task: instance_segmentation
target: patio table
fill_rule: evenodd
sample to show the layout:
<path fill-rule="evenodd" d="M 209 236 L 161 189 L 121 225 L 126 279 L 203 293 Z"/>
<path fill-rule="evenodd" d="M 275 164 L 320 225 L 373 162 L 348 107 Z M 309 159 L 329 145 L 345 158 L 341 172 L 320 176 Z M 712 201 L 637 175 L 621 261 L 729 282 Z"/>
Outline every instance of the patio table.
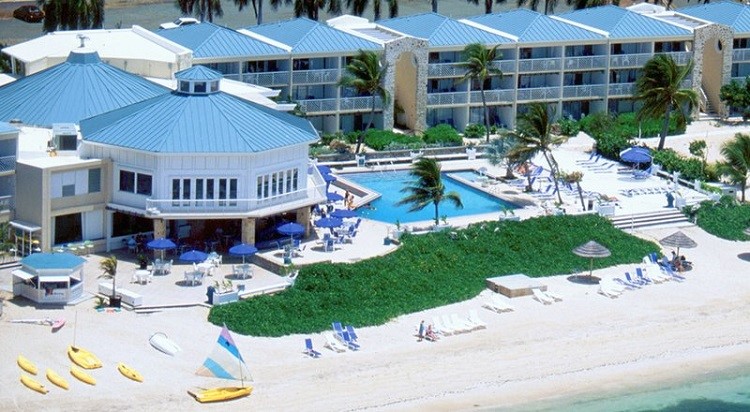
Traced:
<path fill-rule="evenodd" d="M 136 270 L 134 276 L 136 283 L 145 284 L 149 283 L 148 282 L 149 276 L 151 272 L 147 270 L 141 270 Z"/>
<path fill-rule="evenodd" d="M 215 267 L 213 262 L 209 261 L 205 261 L 203 262 L 196 265 L 196 266 L 200 272 L 207 276 L 211 276 L 213 268 Z"/>
<path fill-rule="evenodd" d="M 201 284 L 202 282 L 203 277 L 203 273 L 199 271 L 188 271 L 190 272 L 185 272 L 184 276 L 186 284 L 188 282 L 189 282 L 191 286 L 197 284 L 195 283 Z"/>

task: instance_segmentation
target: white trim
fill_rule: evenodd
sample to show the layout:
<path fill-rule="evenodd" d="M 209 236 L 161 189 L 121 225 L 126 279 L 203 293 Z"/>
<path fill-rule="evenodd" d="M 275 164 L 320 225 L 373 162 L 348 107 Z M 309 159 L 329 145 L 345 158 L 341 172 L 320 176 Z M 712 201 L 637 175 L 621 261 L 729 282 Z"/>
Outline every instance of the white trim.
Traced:
<path fill-rule="evenodd" d="M 31 274 L 21 269 L 16 269 L 11 272 L 13 276 L 15 276 L 22 279 L 22 280 L 27 281 L 32 279 L 38 275 L 32 274 Z"/>
<path fill-rule="evenodd" d="M 39 283 L 64 282 L 69 283 L 70 281 L 70 276 L 66 275 L 62 275 L 48 276 L 41 275 L 40 277 L 39 275 Z"/>
<path fill-rule="evenodd" d="M 37 225 L 33 223 L 17 220 L 13 220 L 8 223 L 12 226 L 17 229 L 21 229 L 23 231 L 32 233 L 37 231 L 42 230 L 42 227 Z"/>
<path fill-rule="evenodd" d="M 285 44 L 269 38 L 265 36 L 255 33 L 246 29 L 238 29 L 237 32 L 241 33 L 255 39 L 266 43 L 275 46 L 284 50 L 288 53 L 292 53 L 292 47 Z"/>
<path fill-rule="evenodd" d="M 605 38 L 609 38 L 610 33 L 603 30 L 599 29 L 577 22 L 553 15 L 548 17 L 552 17 L 551 18 L 561 22 L 567 24 L 586 30 L 605 36 Z"/>
<path fill-rule="evenodd" d="M 519 42 L 519 37 L 481 24 L 467 19 L 459 19 L 458 22 L 463 23 L 472 27 L 480 29 L 487 32 L 505 37 L 510 39 L 516 42 Z"/>

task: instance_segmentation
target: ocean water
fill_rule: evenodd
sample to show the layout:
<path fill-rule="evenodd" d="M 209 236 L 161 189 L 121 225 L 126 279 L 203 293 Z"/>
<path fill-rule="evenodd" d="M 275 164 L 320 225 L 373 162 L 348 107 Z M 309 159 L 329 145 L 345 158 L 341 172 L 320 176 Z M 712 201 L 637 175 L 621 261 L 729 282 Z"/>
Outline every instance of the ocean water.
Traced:
<path fill-rule="evenodd" d="M 659 387 L 651 387 L 626 393 L 618 393 L 600 394 L 587 399 L 568 399 L 564 398 L 507 409 L 501 407 L 486 409 L 494 411 L 512 410 L 519 412 L 599 412 L 603 411 L 610 412 L 750 412 L 750 365 L 735 369 L 709 373 L 693 378 L 687 382 L 674 385 L 664 381 Z"/>

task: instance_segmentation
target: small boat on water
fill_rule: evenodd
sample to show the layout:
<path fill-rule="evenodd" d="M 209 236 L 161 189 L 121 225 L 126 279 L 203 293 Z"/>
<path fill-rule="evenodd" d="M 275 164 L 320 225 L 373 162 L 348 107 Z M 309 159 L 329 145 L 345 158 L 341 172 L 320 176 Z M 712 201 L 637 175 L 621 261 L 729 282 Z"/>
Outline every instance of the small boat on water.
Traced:
<path fill-rule="evenodd" d="M 171 356 L 173 356 L 182 349 L 163 332 L 157 332 L 152 335 L 149 339 L 149 343 L 156 349 L 162 352 Z"/>
<path fill-rule="evenodd" d="M 96 385 L 96 380 L 90 375 L 74 365 L 71 365 L 70 369 L 70 373 L 77 379 L 81 381 L 90 385 Z"/>
<path fill-rule="evenodd" d="M 197 375 L 237 380 L 241 380 L 241 386 L 230 386 L 211 388 L 197 388 L 188 391 L 198 402 L 202 403 L 226 401 L 236 399 L 250 395 L 253 388 L 245 385 L 245 380 L 251 378 L 246 365 L 227 327 L 223 326 L 215 348 L 197 371 Z"/>
<path fill-rule="evenodd" d="M 69 388 L 69 384 L 66 379 L 61 376 L 52 370 L 48 368 L 46 371 L 46 376 L 49 381 L 59 387 L 63 389 L 68 390 Z"/>
<path fill-rule="evenodd" d="M 102 367 L 102 364 L 98 357 L 97 357 L 92 353 L 80 347 L 74 346 L 72 345 L 68 347 L 68 355 L 71 360 L 76 364 L 82 368 L 87 369 L 93 369 Z"/>
<path fill-rule="evenodd" d="M 48 390 L 44 386 L 34 379 L 26 375 L 21 375 L 20 379 L 23 384 L 29 388 L 33 390 L 42 394 L 47 394 Z"/>
<path fill-rule="evenodd" d="M 121 362 L 117 364 L 117 368 L 120 373 L 126 377 L 132 380 L 139 382 L 143 382 L 143 378 L 141 374 L 132 368 Z"/>
<path fill-rule="evenodd" d="M 35 364 L 28 359 L 22 355 L 17 356 L 17 363 L 20 368 L 25 371 L 33 375 L 37 374 L 38 370 Z"/>

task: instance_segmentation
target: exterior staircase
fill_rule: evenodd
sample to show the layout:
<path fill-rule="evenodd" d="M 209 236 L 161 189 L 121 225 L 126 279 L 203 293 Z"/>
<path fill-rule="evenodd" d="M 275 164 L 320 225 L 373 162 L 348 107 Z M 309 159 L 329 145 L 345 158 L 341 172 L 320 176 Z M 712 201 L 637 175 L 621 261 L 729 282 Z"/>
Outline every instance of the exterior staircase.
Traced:
<path fill-rule="evenodd" d="M 680 210 L 671 208 L 662 211 L 658 211 L 634 214 L 613 216 L 609 218 L 617 229 L 633 229 L 650 228 L 666 226 L 688 226 L 692 224 L 684 214 Z"/>

